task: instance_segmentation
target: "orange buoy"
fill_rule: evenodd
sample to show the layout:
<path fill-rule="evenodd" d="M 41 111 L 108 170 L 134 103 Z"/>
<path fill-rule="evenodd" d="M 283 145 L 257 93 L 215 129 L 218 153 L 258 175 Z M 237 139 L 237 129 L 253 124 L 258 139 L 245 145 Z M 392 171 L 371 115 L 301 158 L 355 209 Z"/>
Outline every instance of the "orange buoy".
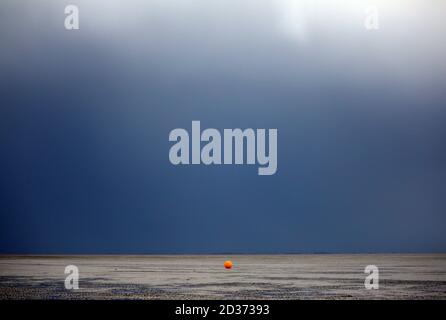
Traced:
<path fill-rule="evenodd" d="M 231 269 L 233 265 L 232 261 L 228 260 L 224 262 L 224 267 L 227 269 Z"/>

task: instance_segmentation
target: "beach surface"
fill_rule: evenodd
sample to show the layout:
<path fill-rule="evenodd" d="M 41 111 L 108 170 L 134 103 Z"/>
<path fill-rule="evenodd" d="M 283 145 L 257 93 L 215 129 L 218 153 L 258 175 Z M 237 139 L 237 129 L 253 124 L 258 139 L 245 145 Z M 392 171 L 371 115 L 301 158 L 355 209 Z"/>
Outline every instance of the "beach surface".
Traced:
<path fill-rule="evenodd" d="M 0 256 L 0 299 L 446 299 L 446 254 L 359 254 L 351 255 L 323 254 L 303 255 L 144 255 L 132 256 L 128 255 L 14 256 L 6 255 Z M 379 269 L 379 290 L 367 290 L 364 285 L 366 275 L 363 271 L 367 265 L 376 265 Z M 67 276 L 64 272 L 67 265 L 76 265 L 79 270 L 79 290 L 66 290 L 64 283 Z M 234 267 L 227 271 L 223 266 L 223 262 L 229 259 L 233 261 Z"/>

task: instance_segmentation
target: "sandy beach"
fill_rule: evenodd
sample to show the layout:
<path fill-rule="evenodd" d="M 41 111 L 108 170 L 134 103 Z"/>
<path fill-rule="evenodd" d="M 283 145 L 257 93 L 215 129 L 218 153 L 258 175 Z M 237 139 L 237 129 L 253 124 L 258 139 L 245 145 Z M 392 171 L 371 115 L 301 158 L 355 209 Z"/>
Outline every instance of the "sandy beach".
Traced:
<path fill-rule="evenodd" d="M 446 299 L 446 254 L 369 254 L 347 255 L 315 254 L 309 255 L 170 255 L 163 256 L 147 255 L 134 256 L 122 255 L 97 256 L 93 255 L 59 256 L 0 256 L 0 299 Z M 376 265 L 379 269 L 379 290 L 366 290 L 364 286 L 365 275 L 364 268 L 368 265 Z M 79 269 L 79 290 L 66 290 L 64 284 L 65 276 L 64 271 L 67 265 L 76 265 Z M 223 262 L 230 258 L 235 264 L 231 270 L 224 269 Z"/>

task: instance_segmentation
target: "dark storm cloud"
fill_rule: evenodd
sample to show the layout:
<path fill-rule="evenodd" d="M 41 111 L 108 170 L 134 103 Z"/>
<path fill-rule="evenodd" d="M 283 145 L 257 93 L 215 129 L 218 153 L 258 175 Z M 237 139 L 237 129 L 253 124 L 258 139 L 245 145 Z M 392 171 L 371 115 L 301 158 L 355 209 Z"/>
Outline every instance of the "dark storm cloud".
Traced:
<path fill-rule="evenodd" d="M 1 5 L 0 36 L 2 47 L 0 54 L 1 115 L 0 122 L 0 185 L 1 207 L 0 248 L 1 252 L 96 253 L 275 252 L 444 251 L 446 247 L 446 221 L 445 84 L 444 5 L 433 1 L 388 2 L 350 1 L 341 6 L 324 2 L 266 1 L 74 1 L 81 10 L 80 31 L 66 31 L 63 27 L 63 3 L 56 2 L 3 1 Z M 181 127 L 190 130 L 191 120 L 200 120 L 204 128 L 278 128 L 278 173 L 269 177 L 257 176 L 255 166 L 172 166 L 168 159 L 169 131 Z M 364 8 L 372 4 L 380 7 L 380 30 L 368 31 L 363 28 Z"/>

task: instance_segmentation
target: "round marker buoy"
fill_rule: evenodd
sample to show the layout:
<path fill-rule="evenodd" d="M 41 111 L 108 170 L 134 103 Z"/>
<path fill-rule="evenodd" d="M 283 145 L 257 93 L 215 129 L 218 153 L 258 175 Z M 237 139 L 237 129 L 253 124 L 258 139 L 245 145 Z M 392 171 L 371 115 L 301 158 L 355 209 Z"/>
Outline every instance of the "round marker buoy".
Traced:
<path fill-rule="evenodd" d="M 233 265 L 232 261 L 228 260 L 224 262 L 224 267 L 227 269 L 231 269 Z"/>

